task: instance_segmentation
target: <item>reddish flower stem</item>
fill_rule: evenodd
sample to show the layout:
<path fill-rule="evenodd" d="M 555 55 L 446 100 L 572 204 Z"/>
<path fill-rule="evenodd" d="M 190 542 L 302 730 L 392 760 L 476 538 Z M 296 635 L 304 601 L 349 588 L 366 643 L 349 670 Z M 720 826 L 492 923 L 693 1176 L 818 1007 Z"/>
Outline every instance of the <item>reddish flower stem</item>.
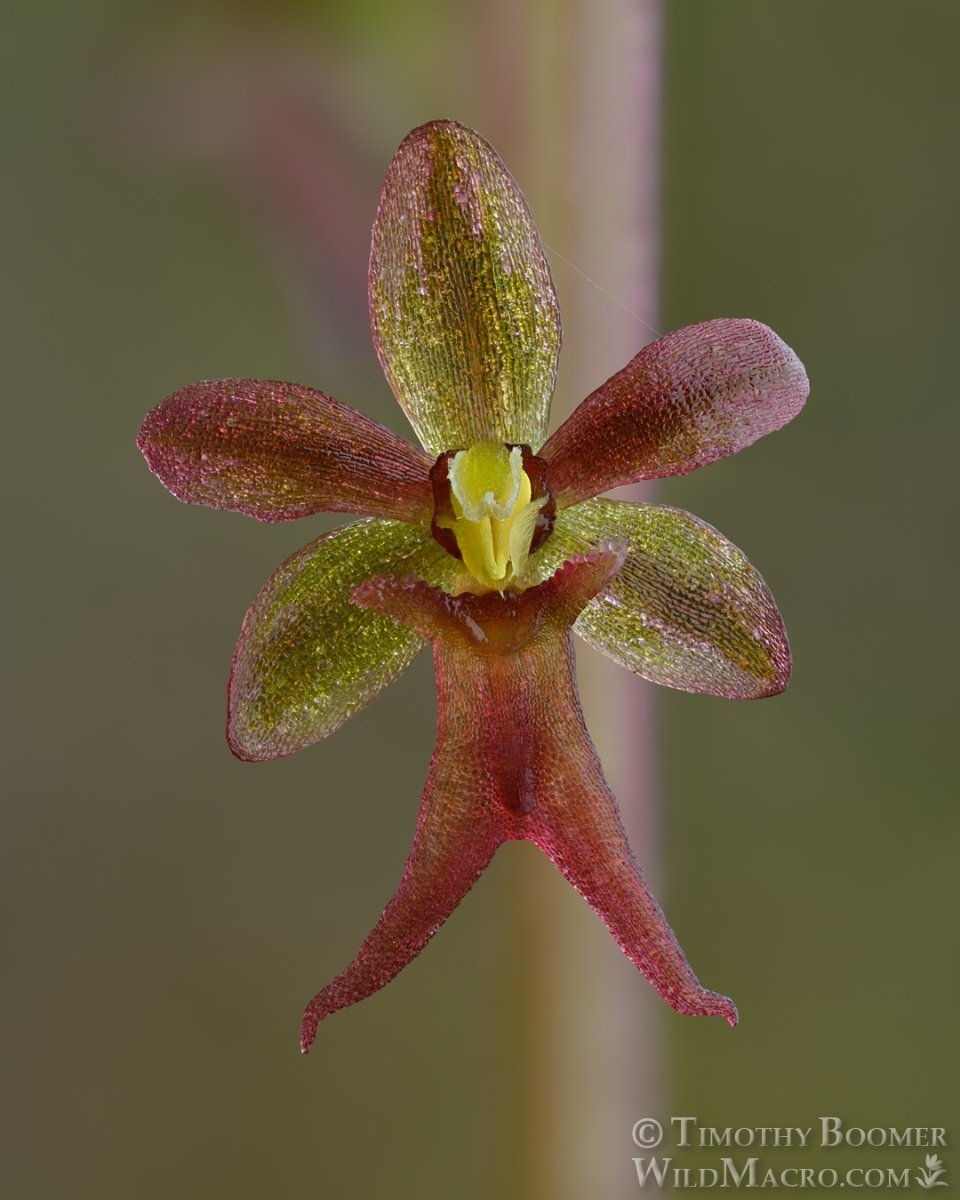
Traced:
<path fill-rule="evenodd" d="M 508 164 L 523 166 L 523 185 L 544 237 L 559 292 L 565 332 L 559 384 L 552 411 L 553 429 L 607 376 L 610 363 L 626 363 L 645 342 L 657 337 L 660 54 L 660 0 L 618 0 L 604 8 L 602 21 L 588 0 L 564 0 L 538 9 L 516 45 L 515 7 L 507 13 L 513 57 L 525 63 L 516 80 L 529 97 L 518 127 L 490 128 Z M 661 1111 L 662 1015 L 652 989 L 637 988 L 637 979 L 614 953 L 587 906 L 565 905 L 555 879 L 525 857 L 517 866 L 514 966 L 522 972 L 511 985 L 513 1071 L 509 1123 L 513 1127 L 510 1193 L 531 1200 L 577 1200 L 587 1194 L 614 1200 L 636 1193 L 623 1164 L 633 1119 Z M 658 891 L 657 790 L 652 689 L 612 663 L 578 645 L 578 677 L 587 722 L 635 852 L 655 895 Z M 649 500 L 653 489 L 646 485 L 618 495 Z"/>

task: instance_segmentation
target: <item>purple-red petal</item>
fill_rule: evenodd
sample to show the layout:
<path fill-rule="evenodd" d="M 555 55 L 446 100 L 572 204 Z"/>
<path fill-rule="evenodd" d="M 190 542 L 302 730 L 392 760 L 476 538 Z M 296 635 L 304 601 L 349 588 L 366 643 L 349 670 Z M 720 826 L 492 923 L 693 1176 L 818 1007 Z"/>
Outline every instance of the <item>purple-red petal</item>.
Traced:
<path fill-rule="evenodd" d="M 478 879 L 501 842 L 497 813 L 480 793 L 480 779 L 470 777 L 469 762 L 449 752 L 438 743 L 422 797 L 415 838 L 397 891 L 348 967 L 314 997 L 304 1013 L 301 1028 L 301 1050 L 306 1055 L 316 1035 L 317 1025 L 326 1017 L 379 991 L 416 957 Z"/>
<path fill-rule="evenodd" d="M 422 802 L 416 836 L 400 887 L 352 963 L 310 1003 L 304 1016 L 301 1047 L 306 1053 L 322 1018 L 377 991 L 411 961 L 466 894 L 503 840 L 526 839 L 542 849 L 603 919 L 622 948 L 670 1004 L 684 1014 L 721 1015 L 734 1025 L 737 1011 L 731 1001 L 700 986 L 635 862 L 583 720 L 574 679 L 571 623 L 588 602 L 606 586 L 623 561 L 623 548 L 608 546 L 569 561 L 547 581 L 524 592 L 450 595 L 415 578 L 377 577 L 354 590 L 355 603 L 395 618 L 433 642 L 438 694 L 437 742 Z"/>
<path fill-rule="evenodd" d="M 268 522 L 293 519 L 323 511 L 348 512 L 428 524 L 433 510 L 429 474 L 432 462 L 422 451 L 369 418 L 321 392 L 291 383 L 244 379 L 195 383 L 174 393 L 149 413 L 137 440 L 150 468 L 179 500 L 240 512 Z"/>
<path fill-rule="evenodd" d="M 741 450 L 791 420 L 800 410 L 810 390 L 806 373 L 795 353 L 770 328 L 753 320 L 719 319 L 693 325 L 669 334 L 641 350 L 629 364 L 590 395 L 547 441 L 538 454 L 547 461 L 551 488 L 560 509 L 613 488 L 642 480 L 683 474 Z"/>
<path fill-rule="evenodd" d="M 734 1027 L 738 1022 L 737 1008 L 728 997 L 701 987 L 660 907 L 648 887 L 627 840 L 615 800 L 603 776 L 601 766 L 581 720 L 570 719 L 554 735 L 556 741 L 551 754 L 542 756 L 535 808 L 529 817 L 527 837 L 542 849 L 602 919 L 621 948 L 669 1004 L 683 1015 L 722 1016 Z"/>

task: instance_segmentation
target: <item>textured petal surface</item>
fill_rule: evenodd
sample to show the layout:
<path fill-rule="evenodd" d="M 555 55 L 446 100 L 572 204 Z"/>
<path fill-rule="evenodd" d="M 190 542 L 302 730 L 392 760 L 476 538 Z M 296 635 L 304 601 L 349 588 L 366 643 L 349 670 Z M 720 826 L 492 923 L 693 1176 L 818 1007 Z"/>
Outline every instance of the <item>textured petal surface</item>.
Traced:
<path fill-rule="evenodd" d="M 739 1017 L 732 999 L 701 987 L 664 915 L 646 883 L 627 840 L 615 800 L 603 776 L 601 766 L 580 716 L 568 698 L 565 679 L 557 690 L 557 676 L 543 674 L 540 683 L 545 695 L 555 694 L 552 728 L 538 736 L 536 804 L 530 815 L 526 836 L 542 849 L 603 920 L 621 948 L 671 1006 L 684 1015 L 723 1017 L 734 1027 Z"/>
<path fill-rule="evenodd" d="M 394 616 L 433 641 L 438 691 L 437 743 L 423 797 L 415 841 L 399 889 L 352 963 L 310 1003 L 303 1020 L 301 1047 L 306 1052 L 323 1017 L 374 992 L 391 980 L 421 949 L 470 888 L 503 840 L 528 839 L 543 849 L 604 920 L 622 948 L 674 1008 L 686 1014 L 720 1015 L 735 1024 L 737 1012 L 731 1001 L 700 986 L 636 865 L 582 718 L 573 673 L 571 622 L 591 597 L 603 588 L 622 561 L 622 551 L 606 548 L 569 563 L 540 586 L 521 593 L 449 596 L 415 579 L 376 578 L 357 589 L 356 602 Z"/>
<path fill-rule="evenodd" d="M 768 327 L 752 320 L 721 319 L 704 322 L 673 332 L 644 348 L 626 367 L 590 395 L 544 445 L 540 453 L 549 463 L 549 480 L 559 507 L 565 507 L 619 485 L 646 479 L 682 474 L 734 453 L 787 423 L 798 413 L 810 391 L 806 374 L 794 352 Z"/>
<path fill-rule="evenodd" d="M 429 524 L 433 507 L 428 475 L 432 463 L 423 452 L 369 418 L 318 391 L 288 383 L 243 379 L 195 383 L 176 392 L 149 413 L 137 441 L 151 468 L 170 491 L 182 501 L 240 512 L 268 522 L 292 519 L 322 511 L 340 511 Z"/>
<path fill-rule="evenodd" d="M 537 570 L 544 575 L 568 558 L 604 542 L 615 541 L 628 547 L 625 563 L 607 589 L 583 610 L 574 630 L 590 644 L 648 680 L 684 690 L 744 699 L 776 694 L 785 688 L 790 672 L 790 651 L 782 619 L 766 583 L 740 550 L 709 525 L 681 509 L 597 499 L 560 512 L 553 533 L 535 557 Z"/>
<path fill-rule="evenodd" d="M 544 440 L 560 342 L 560 316 L 548 265 L 522 194 L 493 149 L 477 134 L 453 122 L 437 121 L 413 131 L 400 146 L 385 179 L 373 232 L 369 280 L 369 303 L 375 343 L 387 378 L 425 448 L 434 455 L 483 441 L 538 445 Z"/>
<path fill-rule="evenodd" d="M 315 996 L 305 1012 L 301 1028 L 301 1050 L 307 1054 L 321 1020 L 342 1008 L 362 1000 L 385 986 L 421 951 L 479 877 L 500 844 L 499 819 L 494 807 L 484 800 L 480 779 L 470 777 L 471 756 L 465 760 L 446 743 L 438 741 L 421 801 L 416 833 L 399 888 L 349 966 Z"/>
<path fill-rule="evenodd" d="M 416 633 L 384 616 L 355 607 L 350 598 L 355 586 L 384 569 L 415 573 L 443 586 L 451 586 L 454 561 L 419 527 L 397 522 L 365 520 L 322 535 L 287 560 L 270 579 L 247 613 L 235 653 L 228 695 L 228 738 L 235 755 L 252 761 L 285 756 L 330 734 L 407 668 L 424 644 Z"/>

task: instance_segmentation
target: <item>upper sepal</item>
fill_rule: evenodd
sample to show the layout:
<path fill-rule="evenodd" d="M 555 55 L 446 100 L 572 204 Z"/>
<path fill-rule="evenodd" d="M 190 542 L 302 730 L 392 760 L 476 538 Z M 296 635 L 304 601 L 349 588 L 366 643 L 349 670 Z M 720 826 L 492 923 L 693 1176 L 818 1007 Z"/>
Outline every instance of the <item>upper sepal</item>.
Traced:
<path fill-rule="evenodd" d="M 683 474 L 736 452 L 790 421 L 800 410 L 810 390 L 806 373 L 795 353 L 770 328 L 753 320 L 719 319 L 696 324 L 668 334 L 641 350 L 630 363 L 584 400 L 544 445 L 539 455 L 548 461 L 549 479 L 559 508 L 566 507 L 620 485 L 642 480 Z"/>
<path fill-rule="evenodd" d="M 319 391 L 289 383 L 247 379 L 230 379 L 192 384 L 174 393 L 149 413 L 140 432 L 137 444 L 160 481 L 180 500 L 240 512 L 268 522 L 294 519 L 322 511 L 348 512 L 428 524 L 433 506 L 428 474 L 432 464 L 423 452 L 376 422 Z"/>
<path fill-rule="evenodd" d="M 369 302 L 374 341 L 387 378 L 424 447 L 434 455 L 486 441 L 539 446 L 544 440 L 560 345 L 560 316 L 550 272 L 534 223 L 521 192 L 492 147 L 476 133 L 452 121 L 436 121 L 414 130 L 402 142 L 387 173 L 373 230 L 369 274 Z"/>

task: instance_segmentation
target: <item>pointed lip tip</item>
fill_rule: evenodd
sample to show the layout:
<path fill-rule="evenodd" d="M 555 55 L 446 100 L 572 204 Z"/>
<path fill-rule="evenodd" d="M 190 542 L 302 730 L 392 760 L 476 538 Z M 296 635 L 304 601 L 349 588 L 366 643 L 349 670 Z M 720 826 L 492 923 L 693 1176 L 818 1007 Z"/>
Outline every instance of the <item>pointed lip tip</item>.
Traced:
<path fill-rule="evenodd" d="M 718 1002 L 717 1015 L 723 1016 L 727 1021 L 731 1028 L 736 1028 L 739 1022 L 739 1014 L 737 1006 L 728 996 L 718 995 L 717 998 Z"/>
<path fill-rule="evenodd" d="M 739 1013 L 736 1005 L 730 998 L 717 993 L 713 993 L 711 1006 L 706 1015 L 720 1017 L 727 1021 L 732 1029 L 737 1027 L 739 1023 Z"/>
<path fill-rule="evenodd" d="M 306 1057 L 309 1054 L 316 1037 L 319 1021 L 310 1020 L 305 1016 L 301 1024 L 300 1041 L 299 1045 L 301 1054 Z"/>

